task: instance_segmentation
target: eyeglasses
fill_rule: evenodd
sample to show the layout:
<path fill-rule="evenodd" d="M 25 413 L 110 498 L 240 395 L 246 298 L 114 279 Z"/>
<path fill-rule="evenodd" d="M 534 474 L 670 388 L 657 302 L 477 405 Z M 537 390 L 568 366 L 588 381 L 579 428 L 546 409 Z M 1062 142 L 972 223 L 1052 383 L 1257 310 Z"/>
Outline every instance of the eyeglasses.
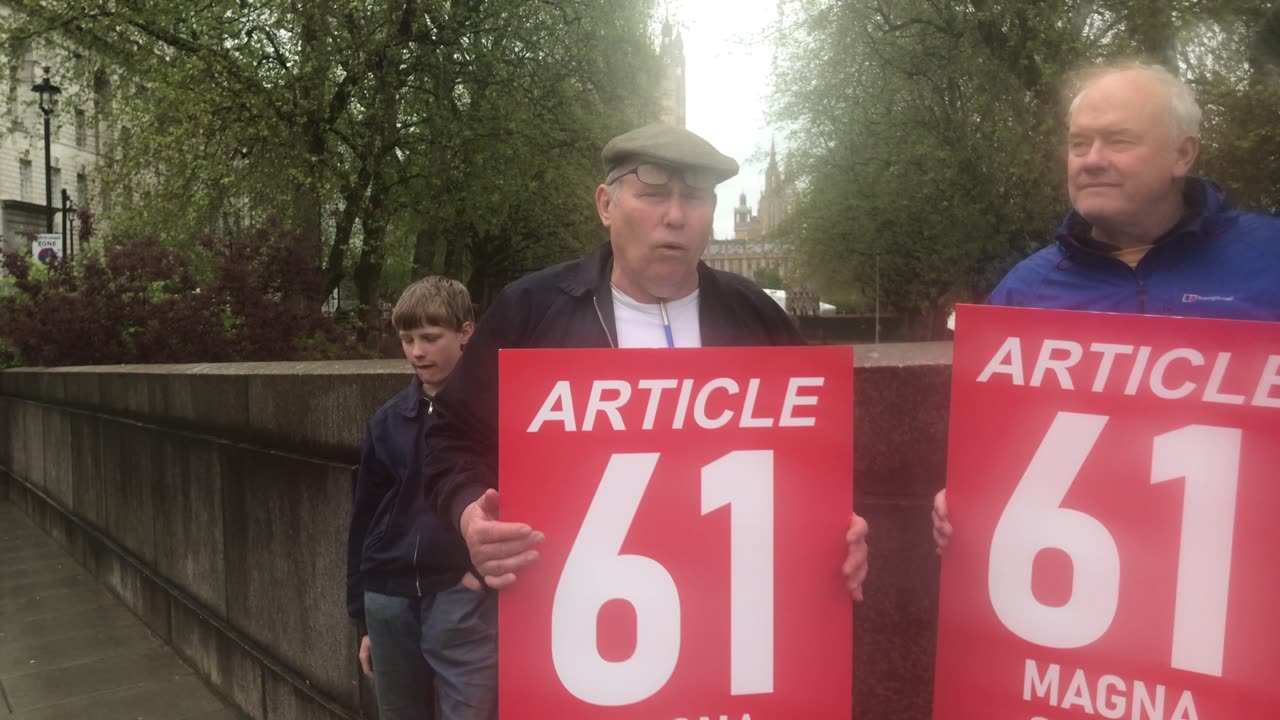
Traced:
<path fill-rule="evenodd" d="M 635 175 L 640 182 L 647 185 L 658 186 L 668 184 L 673 177 L 679 177 L 690 187 L 707 190 L 712 190 L 717 183 L 716 178 L 712 171 L 701 168 L 685 168 L 675 169 L 653 164 L 644 163 L 609 180 L 606 184 L 611 185 L 628 175 Z"/>

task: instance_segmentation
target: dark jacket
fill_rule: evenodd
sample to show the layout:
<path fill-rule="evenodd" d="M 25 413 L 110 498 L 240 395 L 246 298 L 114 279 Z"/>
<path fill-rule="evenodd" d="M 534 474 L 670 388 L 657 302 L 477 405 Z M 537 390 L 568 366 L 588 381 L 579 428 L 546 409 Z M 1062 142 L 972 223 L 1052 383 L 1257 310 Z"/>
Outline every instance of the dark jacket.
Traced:
<path fill-rule="evenodd" d="M 409 385 L 381 407 L 368 423 L 355 491 L 348 541 L 347 600 L 348 613 L 364 635 L 364 590 L 400 597 L 419 597 L 456 585 L 468 565 L 466 548 L 457 532 L 426 508 L 419 459 L 424 431 L 435 421 L 433 401 L 424 398 L 422 382 L 416 376 Z"/>
<path fill-rule="evenodd" d="M 1220 189 L 1210 181 L 1189 177 L 1183 194 L 1187 212 L 1179 223 L 1156 242 L 1134 268 L 1092 246 L 1089 223 L 1072 210 L 1057 233 L 1057 242 L 1023 261 L 1006 276 L 989 298 L 992 305 L 1249 320 L 1280 321 L 1280 218 L 1234 211 L 1227 203 Z"/>
<path fill-rule="evenodd" d="M 445 389 L 439 394 L 439 417 L 427 433 L 423 466 L 431 485 L 429 505 L 456 527 L 463 509 L 497 484 L 498 431 L 498 349 L 503 348 L 615 348 L 617 335 L 610 284 L 613 262 L 612 248 L 606 243 L 585 258 L 533 273 L 505 288 L 483 319 Z M 787 314 L 748 278 L 712 269 L 699 263 L 699 320 L 703 346 L 769 346 L 806 344 Z"/>

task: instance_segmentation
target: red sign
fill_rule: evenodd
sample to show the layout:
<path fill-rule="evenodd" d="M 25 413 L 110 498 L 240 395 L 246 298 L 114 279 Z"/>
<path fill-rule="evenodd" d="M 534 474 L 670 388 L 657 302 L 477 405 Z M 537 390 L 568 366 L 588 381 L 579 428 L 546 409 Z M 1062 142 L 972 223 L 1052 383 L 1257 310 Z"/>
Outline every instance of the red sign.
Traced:
<path fill-rule="evenodd" d="M 947 498 L 955 536 L 944 558 L 934 720 L 1084 720 L 1269 720 L 1280 717 L 1280 633 L 1277 511 L 1280 507 L 1280 324 L 964 306 L 957 317 Z"/>
<path fill-rule="evenodd" d="M 539 558 L 500 599 L 500 713 L 503 720 L 566 718 L 655 720 L 849 718 L 852 686 L 852 605 L 840 571 L 852 509 L 852 351 L 851 347 L 647 350 L 503 350 L 500 355 L 500 486 L 503 520 L 525 522 L 546 534 Z"/>

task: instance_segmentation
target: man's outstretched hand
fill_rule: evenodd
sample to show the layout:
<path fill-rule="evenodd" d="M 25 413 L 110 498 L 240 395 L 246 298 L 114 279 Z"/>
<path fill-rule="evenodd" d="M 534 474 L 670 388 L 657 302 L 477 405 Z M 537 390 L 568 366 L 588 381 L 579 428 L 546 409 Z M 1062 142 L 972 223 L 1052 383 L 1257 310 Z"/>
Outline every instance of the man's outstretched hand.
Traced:
<path fill-rule="evenodd" d="M 499 517 L 500 499 L 497 491 L 489 488 L 484 495 L 464 510 L 460 520 L 460 531 L 467 545 L 473 565 L 490 588 L 501 590 L 516 582 L 517 572 L 537 560 L 539 556 L 536 546 L 544 540 L 545 536 L 523 523 L 500 522 Z"/>

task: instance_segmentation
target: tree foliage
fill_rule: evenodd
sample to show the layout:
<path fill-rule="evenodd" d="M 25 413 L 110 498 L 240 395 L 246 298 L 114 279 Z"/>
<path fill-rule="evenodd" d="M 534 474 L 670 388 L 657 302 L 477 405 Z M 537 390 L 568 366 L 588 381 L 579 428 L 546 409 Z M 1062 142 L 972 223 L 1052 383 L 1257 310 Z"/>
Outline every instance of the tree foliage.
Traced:
<path fill-rule="evenodd" d="M 26 256 L 7 253 L 3 259 L 7 288 L 0 292 L 0 367 L 15 365 L 37 366 L 326 359 L 364 356 L 352 330 L 312 305 L 290 301 L 316 292 L 325 283 L 322 272 L 305 269 L 294 233 L 278 228 L 263 228 L 238 241 L 205 236 L 191 252 L 181 253 L 151 238 L 119 239 L 102 252 L 87 249 L 72 262 L 33 267 Z"/>
<path fill-rule="evenodd" d="M 1015 262 L 1046 242 L 1065 211 L 1065 103 L 1071 70 L 1107 57 L 1132 57 L 1165 64 L 1185 76 L 1198 91 L 1206 112 L 1201 168 L 1227 187 L 1238 205 L 1275 210 L 1280 204 L 1280 105 L 1252 40 L 1263 27 L 1268 1 L 1238 0 L 1210 3 L 1199 0 L 1052 0 L 1034 3 L 1006 0 L 782 0 L 772 116 L 789 130 L 789 173 L 798 181 L 799 201 L 782 234 L 789 235 L 809 273 L 826 293 L 873 286 L 878 257 L 881 304 L 913 320 L 916 336 L 938 335 L 949 303 L 980 300 Z"/>
<path fill-rule="evenodd" d="M 763 288 L 774 289 L 785 289 L 785 285 L 784 280 L 779 270 L 775 267 L 762 267 L 757 269 L 753 273 L 753 278 L 757 285 Z"/>
<path fill-rule="evenodd" d="M 610 135 L 650 116 L 656 86 L 656 56 L 650 36 L 655 1 L 615 3 L 604 0 L 383 0 L 301 3 L 290 0 L 145 0 L 134 2 L 11 0 L 14 20 L 5 32 L 13 47 L 32 38 L 54 37 L 96 59 L 80 68 L 83 86 L 101 88 L 110 79 L 110 103 L 98 109 L 113 129 L 106 183 L 116 192 L 110 231 L 128 236 L 159 233 L 174 246 L 211 228 L 241 230 L 274 215 L 295 229 L 308 264 L 326 272 L 315 303 L 350 277 L 362 305 L 375 305 L 388 261 L 417 275 L 430 270 L 468 278 L 481 297 L 518 273 L 575 252 L 597 236 L 589 196 L 598 175 L 598 150 Z"/>

